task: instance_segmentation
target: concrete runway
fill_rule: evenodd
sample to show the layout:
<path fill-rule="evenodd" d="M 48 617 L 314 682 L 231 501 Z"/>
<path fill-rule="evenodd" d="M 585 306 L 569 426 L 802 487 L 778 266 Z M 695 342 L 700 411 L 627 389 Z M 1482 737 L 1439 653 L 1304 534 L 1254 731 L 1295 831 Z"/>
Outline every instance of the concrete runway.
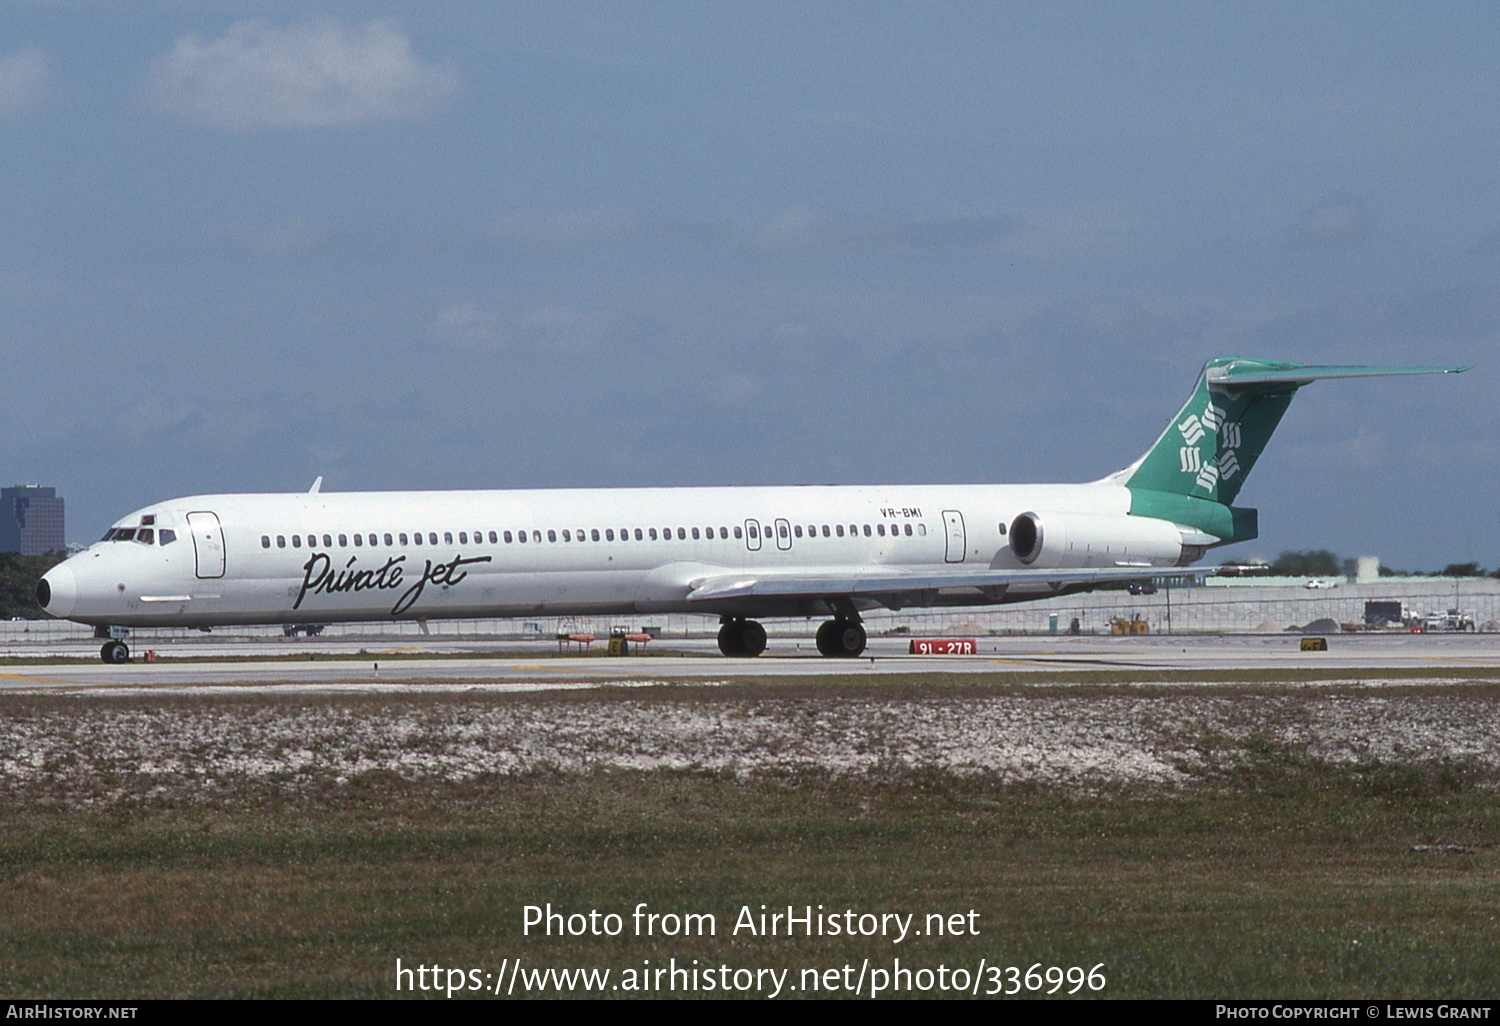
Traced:
<path fill-rule="evenodd" d="M 381 690 L 414 687 L 525 689 L 800 677 L 881 675 L 1018 673 L 1038 675 L 1087 671 L 1165 671 L 1284 670 L 1292 680 L 1316 670 L 1413 671 L 1424 677 L 1446 670 L 1494 669 L 1500 676 L 1500 634 L 1371 634 L 1329 636 L 1327 652 L 1302 652 L 1296 635 L 1227 635 L 1130 637 L 1060 636 L 990 637 L 979 639 L 979 654 L 962 657 L 907 656 L 907 639 L 873 639 L 865 656 L 854 660 L 825 659 L 814 654 L 811 643 L 776 638 L 769 653 L 753 660 L 720 657 L 711 639 L 661 641 L 655 652 L 612 658 L 598 654 L 562 655 L 545 642 L 476 642 L 434 638 L 414 646 L 409 639 L 297 640 L 287 643 L 223 640 L 160 645 L 158 662 L 146 663 L 142 647 L 130 665 L 112 666 L 93 661 L 0 667 L 0 691 L 158 689 L 256 686 L 281 690 Z M 33 654 L 97 659 L 96 643 L 67 642 Z M 308 661 L 248 661 L 248 657 L 293 654 Z"/>

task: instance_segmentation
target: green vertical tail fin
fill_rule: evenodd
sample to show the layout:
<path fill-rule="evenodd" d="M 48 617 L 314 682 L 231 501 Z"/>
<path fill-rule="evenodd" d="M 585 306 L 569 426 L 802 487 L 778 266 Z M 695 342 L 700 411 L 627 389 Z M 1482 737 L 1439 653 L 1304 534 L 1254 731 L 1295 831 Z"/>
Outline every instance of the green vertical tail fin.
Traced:
<path fill-rule="evenodd" d="M 1222 356 L 1207 362 L 1187 403 L 1142 458 L 1108 479 L 1127 486 L 1132 494 L 1131 513 L 1170 519 L 1218 537 L 1224 543 L 1255 537 L 1254 511 L 1229 508 L 1299 388 L 1318 379 L 1435 373 L 1456 373 L 1467 367 L 1387 367 L 1310 365 Z"/>

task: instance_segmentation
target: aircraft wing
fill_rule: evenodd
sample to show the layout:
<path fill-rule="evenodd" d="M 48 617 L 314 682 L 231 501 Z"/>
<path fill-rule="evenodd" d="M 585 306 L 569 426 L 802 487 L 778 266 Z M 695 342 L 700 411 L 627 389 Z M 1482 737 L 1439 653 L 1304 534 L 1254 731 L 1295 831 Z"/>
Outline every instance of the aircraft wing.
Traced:
<path fill-rule="evenodd" d="M 1048 584 L 1056 591 L 1071 585 L 1208 576 L 1214 574 L 1213 568 L 1112 567 L 1098 568 L 999 570 L 994 569 L 908 572 L 883 567 L 836 569 L 823 573 L 750 572 L 703 577 L 690 583 L 687 598 L 690 602 L 752 597 L 852 597 L 875 597 L 964 588 L 982 589 L 1000 593 L 1010 586 L 1020 584 Z"/>

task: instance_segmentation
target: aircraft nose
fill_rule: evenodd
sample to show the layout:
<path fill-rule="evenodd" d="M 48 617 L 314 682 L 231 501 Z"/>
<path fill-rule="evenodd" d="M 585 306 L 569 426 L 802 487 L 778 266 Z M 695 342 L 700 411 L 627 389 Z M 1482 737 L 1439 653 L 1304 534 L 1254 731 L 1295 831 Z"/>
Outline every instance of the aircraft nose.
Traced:
<path fill-rule="evenodd" d="M 65 565 L 57 565 L 50 570 L 37 582 L 36 595 L 38 602 L 45 611 L 54 617 L 65 618 L 74 610 L 77 594 L 76 580 L 72 570 Z"/>

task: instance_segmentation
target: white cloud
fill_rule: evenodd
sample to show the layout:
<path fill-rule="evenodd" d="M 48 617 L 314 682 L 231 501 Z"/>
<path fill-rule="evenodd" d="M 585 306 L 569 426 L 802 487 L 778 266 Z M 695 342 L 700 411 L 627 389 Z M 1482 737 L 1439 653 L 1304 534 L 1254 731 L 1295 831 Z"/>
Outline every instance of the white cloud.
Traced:
<path fill-rule="evenodd" d="M 1369 236 L 1373 222 L 1366 203 L 1357 197 L 1345 194 L 1335 194 L 1324 198 L 1301 212 L 1293 224 L 1289 233 L 1289 241 L 1294 247 L 1306 249 L 1350 249 L 1363 244 Z"/>
<path fill-rule="evenodd" d="M 262 256 L 281 257 L 310 249 L 326 241 L 330 232 L 326 221 L 295 217 L 283 221 L 245 225 L 242 229 L 244 241 L 251 251 Z"/>
<path fill-rule="evenodd" d="M 52 93 L 52 76 L 47 55 L 42 49 L 33 47 L 0 58 L 0 121 L 22 117 L 40 108 Z"/>
<path fill-rule="evenodd" d="M 923 253 L 946 251 L 971 252 L 988 250 L 1017 231 L 1023 222 L 1006 215 L 968 215 L 863 217 L 840 211 L 798 204 L 778 213 L 755 231 L 751 241 L 755 249 L 771 252 L 850 251 L 864 252 L 873 248 L 884 252 Z"/>
<path fill-rule="evenodd" d="M 613 334 L 611 321 L 603 315 L 582 312 L 563 306 L 542 306 L 506 319 L 471 302 L 449 305 L 440 311 L 428 329 L 429 337 L 443 347 L 466 351 L 491 351 L 506 349 L 576 356 L 598 352 L 606 348 Z"/>
<path fill-rule="evenodd" d="M 581 245 L 654 243 L 659 245 L 678 246 L 712 243 L 726 235 L 723 225 L 666 217 L 651 212 L 629 208 L 602 208 L 590 210 L 558 211 L 519 210 L 499 214 L 491 220 L 490 229 L 495 238 L 510 246 L 561 247 Z"/>
<path fill-rule="evenodd" d="M 195 121 L 240 129 L 321 127 L 420 118 L 436 112 L 458 93 L 461 77 L 452 67 L 424 62 L 413 53 L 410 42 L 395 21 L 376 20 L 358 27 L 326 20 L 281 28 L 257 20 L 234 23 L 222 37 L 206 41 L 193 34 L 180 37 L 171 51 L 156 60 L 142 88 L 142 101 L 153 110 Z"/>
<path fill-rule="evenodd" d="M 473 351 L 488 351 L 502 348 L 508 340 L 501 328 L 498 315 L 480 309 L 473 301 L 448 306 L 440 310 L 428 330 L 429 336 L 446 347 Z"/>

